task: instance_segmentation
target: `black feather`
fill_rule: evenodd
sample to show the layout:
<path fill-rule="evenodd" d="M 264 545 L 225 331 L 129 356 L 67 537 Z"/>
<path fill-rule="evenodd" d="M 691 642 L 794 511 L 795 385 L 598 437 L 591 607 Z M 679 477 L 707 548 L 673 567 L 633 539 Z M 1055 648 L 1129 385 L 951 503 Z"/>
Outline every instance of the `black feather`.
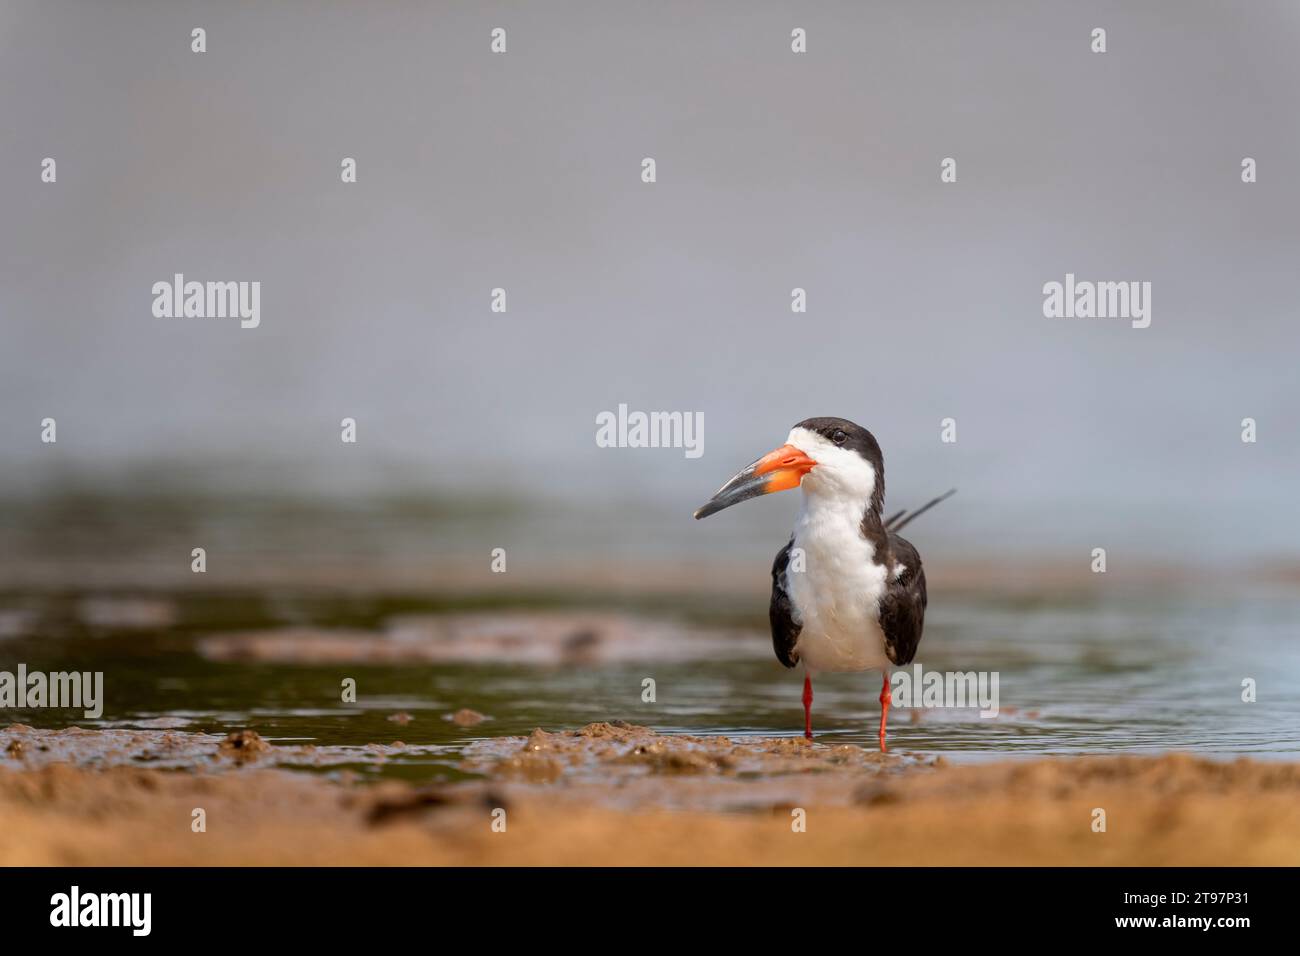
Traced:
<path fill-rule="evenodd" d="M 909 515 L 903 520 L 898 520 L 907 514 L 906 508 L 897 513 L 884 523 L 885 528 L 891 531 L 896 531 L 900 530 L 921 514 L 955 494 L 957 489 L 954 488 L 942 495 L 933 499 L 920 508 Z"/>
<path fill-rule="evenodd" d="M 772 570 L 773 583 L 769 613 L 774 650 L 779 661 L 789 669 L 797 665 L 799 658 L 794 650 L 802 627 L 794 621 L 792 603 L 784 587 L 785 573 L 789 563 L 793 538 L 776 555 Z"/>

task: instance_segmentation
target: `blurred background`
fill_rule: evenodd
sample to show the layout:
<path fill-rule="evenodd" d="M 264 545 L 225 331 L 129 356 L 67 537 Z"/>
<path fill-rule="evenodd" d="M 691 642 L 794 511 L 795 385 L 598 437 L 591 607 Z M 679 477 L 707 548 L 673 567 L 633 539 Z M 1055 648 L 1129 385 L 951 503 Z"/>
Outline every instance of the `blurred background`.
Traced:
<path fill-rule="evenodd" d="M 1292 3 L 988 4 L 572 3 L 10 3 L 0 6 L 0 321 L 0 582 L 16 633 L 34 594 L 236 590 L 262 600 L 287 588 L 491 602 L 526 593 L 579 602 L 730 608 L 761 632 L 771 558 L 787 537 L 798 496 L 775 496 L 696 524 L 690 513 L 738 468 L 778 444 L 800 418 L 836 414 L 870 427 L 885 449 L 889 510 L 914 506 L 952 486 L 960 493 L 908 529 L 930 569 L 932 599 L 957 633 L 971 618 L 943 596 L 1083 592 L 1103 616 L 1126 594 L 1160 628 L 1184 614 L 1208 648 L 1245 649 L 1249 641 L 1192 609 L 1269 594 L 1268 647 L 1293 638 L 1298 574 L 1296 312 L 1300 171 L 1300 7 Z M 242 331 L 234 319 L 154 319 L 151 286 L 179 272 L 194 280 L 261 281 L 261 327 Z M 1044 319 L 1042 286 L 1065 277 L 1152 283 L 1152 322 Z M 597 448 L 595 417 L 619 407 L 704 413 L 703 451 Z M 507 29 L 508 54 L 488 52 L 493 27 Z M 40 443 L 42 418 L 58 420 L 58 444 Z M 57 159 L 58 184 L 40 183 L 42 158 Z M 1107 575 L 1090 573 L 1094 547 L 1108 549 Z M 342 158 L 357 159 L 358 183 L 340 183 Z M 492 288 L 507 289 L 508 313 L 489 311 Z M 791 314 L 792 288 L 807 289 L 808 313 Z M 190 573 L 193 547 L 207 549 L 207 574 Z M 807 30 L 808 53 L 790 53 L 792 28 Z M 357 419 L 358 443 L 340 442 L 342 418 Z M 1240 182 L 1244 156 L 1257 159 L 1259 182 Z M 207 30 L 207 53 L 190 52 L 191 28 Z M 1107 53 L 1090 52 L 1092 28 L 1107 29 Z M 1242 444 L 1242 418 L 1258 421 L 1258 443 Z M 944 157 L 957 160 L 957 183 L 939 182 Z M 641 183 L 642 158 L 656 159 L 658 182 Z M 1083 625 L 1125 639 L 1133 624 Z M 956 419 L 957 443 L 940 442 L 940 422 Z M 509 555 L 506 575 L 489 571 L 496 547 Z M 1228 654 L 1225 682 L 1236 685 L 1239 655 Z"/>

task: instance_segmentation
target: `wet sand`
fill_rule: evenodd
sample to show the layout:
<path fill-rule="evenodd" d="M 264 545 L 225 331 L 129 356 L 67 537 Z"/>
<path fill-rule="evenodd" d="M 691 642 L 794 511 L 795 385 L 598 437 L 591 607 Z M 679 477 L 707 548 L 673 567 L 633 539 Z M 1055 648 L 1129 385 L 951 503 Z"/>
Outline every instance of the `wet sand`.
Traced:
<path fill-rule="evenodd" d="M 285 768 L 309 760 L 311 748 L 277 748 L 249 732 L 224 736 L 173 732 L 0 729 L 0 865 L 274 865 L 554 864 L 1107 865 L 1294 865 L 1300 862 L 1300 764 L 1238 761 L 1228 763 L 1183 756 L 1088 756 L 958 767 L 920 755 L 875 753 L 850 745 L 807 744 L 804 740 L 668 736 L 633 725 L 598 723 L 577 730 L 487 739 L 468 748 L 462 769 L 476 776 L 459 783 L 364 782 L 352 771 L 308 773 Z M 206 833 L 191 830 L 196 807 L 206 814 Z M 1106 832 L 1093 830 L 1098 807 L 1106 812 Z M 374 760 L 401 745 L 375 746 Z M 340 754 L 315 754 L 325 766 Z"/>

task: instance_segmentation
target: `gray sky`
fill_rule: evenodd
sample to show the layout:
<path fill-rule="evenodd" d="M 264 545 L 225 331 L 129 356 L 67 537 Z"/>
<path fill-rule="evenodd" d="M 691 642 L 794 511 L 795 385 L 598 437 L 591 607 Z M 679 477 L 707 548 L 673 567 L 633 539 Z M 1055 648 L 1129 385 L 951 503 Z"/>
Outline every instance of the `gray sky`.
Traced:
<path fill-rule="evenodd" d="M 924 532 L 935 547 L 973 550 L 985 534 L 1008 546 L 1067 552 L 1103 539 L 1155 557 L 1297 555 L 1297 263 L 1300 259 L 1300 4 L 718 3 L 85 3 L 5 1 L 0 7 L 0 321 L 1 491 L 14 496 L 76 474 L 91 482 L 163 461 L 190 465 L 234 493 L 264 481 L 349 495 L 493 488 L 614 505 L 629 500 L 683 519 L 662 531 L 684 549 L 708 547 L 688 513 L 740 466 L 780 443 L 794 421 L 840 414 L 873 429 L 885 451 L 891 508 L 914 504 L 955 484 L 962 492 Z M 262 282 L 262 326 L 242 331 L 234 320 L 153 318 L 151 285 L 172 277 Z M 1121 320 L 1044 318 L 1042 286 L 1070 271 L 1081 279 L 1150 281 L 1153 323 L 1142 331 Z M 623 402 L 635 409 L 703 412 L 705 454 L 595 447 L 595 415 Z M 788 527 L 792 501 L 737 508 L 712 521 Z M 358 418 L 359 445 L 339 442 L 341 417 Z M 58 446 L 38 442 L 42 417 L 58 419 Z M 508 30 L 508 54 L 489 53 L 489 30 Z M 808 289 L 808 314 L 790 314 L 792 287 Z M 340 183 L 342 157 L 358 159 L 359 183 Z M 509 313 L 488 311 L 494 286 L 508 289 Z M 1241 157 L 1258 160 L 1259 183 L 1240 182 Z M 208 53 L 189 52 L 191 27 L 207 29 Z M 1258 444 L 1239 441 L 1244 416 L 1259 420 Z M 957 444 L 939 442 L 941 418 L 957 419 Z M 793 27 L 808 30 L 808 53 L 789 52 Z M 1094 26 L 1107 28 L 1108 53 L 1089 52 Z M 43 157 L 57 159 L 58 183 L 39 182 Z M 959 181 L 941 184 L 939 162 L 954 156 Z M 639 181 L 644 156 L 657 159 L 658 183 Z"/>

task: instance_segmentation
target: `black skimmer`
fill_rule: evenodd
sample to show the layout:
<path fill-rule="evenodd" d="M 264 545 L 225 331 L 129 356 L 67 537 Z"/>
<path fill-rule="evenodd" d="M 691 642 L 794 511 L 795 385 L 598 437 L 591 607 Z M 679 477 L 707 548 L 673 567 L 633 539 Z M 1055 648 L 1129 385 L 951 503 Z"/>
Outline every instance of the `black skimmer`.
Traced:
<path fill-rule="evenodd" d="M 885 751 L 887 713 L 891 701 L 889 667 L 911 663 L 921 639 L 927 602 L 926 581 L 919 553 L 897 530 L 955 492 L 950 491 L 909 515 L 905 510 L 884 519 L 884 462 L 878 442 L 867 429 L 841 418 L 812 418 L 795 425 L 784 444 L 735 474 L 695 515 L 697 520 L 759 495 L 800 487 L 804 498 L 790 541 L 778 552 L 773 566 L 770 623 L 776 657 L 786 668 L 804 664 L 805 736 L 811 739 L 812 676 L 818 672 L 881 670 L 882 682 L 879 736 L 881 751 Z"/>

